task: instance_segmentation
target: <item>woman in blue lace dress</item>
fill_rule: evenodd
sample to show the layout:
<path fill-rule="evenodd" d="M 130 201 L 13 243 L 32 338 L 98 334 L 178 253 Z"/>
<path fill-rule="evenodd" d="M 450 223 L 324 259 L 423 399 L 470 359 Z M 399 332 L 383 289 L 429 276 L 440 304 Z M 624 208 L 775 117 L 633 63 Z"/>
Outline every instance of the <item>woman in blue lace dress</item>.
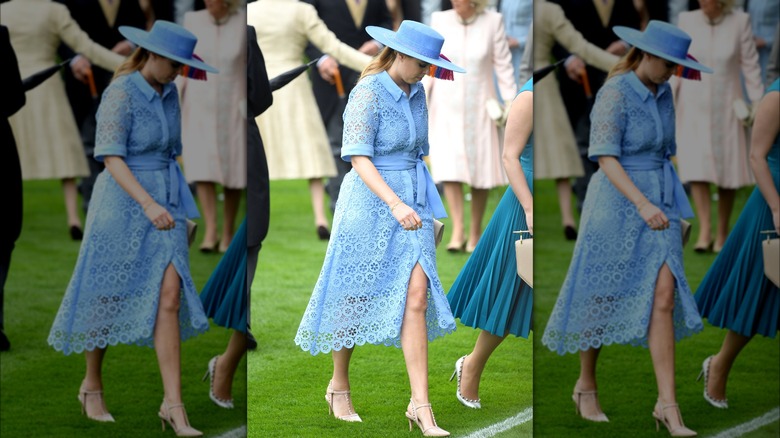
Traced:
<path fill-rule="evenodd" d="M 780 79 L 774 81 L 758 105 L 751 135 L 750 161 L 758 186 L 750 196 L 724 246 L 697 290 L 695 299 L 703 315 L 712 325 L 729 329 L 718 354 L 706 358 L 701 366 L 704 383 L 703 396 L 707 402 L 718 408 L 727 408 L 726 385 L 729 373 L 739 353 L 756 333 L 773 339 L 780 328 L 780 290 L 764 274 L 764 261 L 761 241 L 766 237 L 760 232 L 773 230 L 780 235 Z"/>
<path fill-rule="evenodd" d="M 482 329 L 471 353 L 457 360 L 453 377 L 457 376 L 456 398 L 464 405 L 471 408 L 482 408 L 478 393 L 481 374 L 492 353 L 510 333 L 518 337 L 529 338 L 533 300 L 533 289 L 518 277 L 515 247 L 516 236 L 512 231 L 533 230 L 533 147 L 531 135 L 533 124 L 533 79 L 529 79 L 512 103 L 507 121 L 503 154 L 503 162 L 510 184 L 494 213 L 473 253 L 455 281 L 447 296 L 454 315 L 466 326 Z"/>
<path fill-rule="evenodd" d="M 190 427 L 181 401 L 180 368 L 180 341 L 205 331 L 209 326 L 190 274 L 186 218 L 198 216 L 197 207 L 176 161 L 182 150 L 178 93 L 173 81 L 184 65 L 215 72 L 213 68 L 192 57 L 197 38 L 181 26 L 158 20 L 150 32 L 122 26 L 120 32 L 139 47 L 116 72 L 113 81 L 105 91 L 97 115 L 95 158 L 104 162 L 107 167 L 97 178 L 86 223 L 85 234 L 74 271 L 48 339 L 49 344 L 65 354 L 86 352 L 86 374 L 78 395 L 87 417 L 99 421 L 113 421 L 103 402 L 101 368 L 107 346 L 121 343 L 153 346 L 156 351 L 164 388 L 164 397 L 158 417 L 169 423 L 179 436 L 201 436 L 200 432 Z"/>
<path fill-rule="evenodd" d="M 679 65 L 705 72 L 709 69 L 686 57 L 691 38 L 673 25 L 653 20 L 643 32 L 623 27 L 614 27 L 615 34 L 634 47 L 613 69 L 597 97 L 591 116 L 590 158 L 599 162 L 600 168 L 589 184 L 581 222 L 581 228 L 567 275 L 543 335 L 542 343 L 559 354 L 579 352 L 581 369 L 572 397 L 581 417 L 602 423 L 608 420 L 598 404 L 595 367 L 602 345 L 629 344 L 649 347 L 657 379 L 658 399 L 652 416 L 667 427 L 672 435 L 692 436 L 696 433 L 684 427 L 676 402 L 674 375 L 674 341 L 702 330 L 703 326 L 683 269 L 681 218 L 694 216 L 670 160 L 676 151 L 673 97 L 668 80 Z"/>
<path fill-rule="evenodd" d="M 428 341 L 455 330 L 455 323 L 436 270 L 433 218 L 446 216 L 443 205 L 423 159 L 429 149 L 426 98 L 420 79 L 428 72 L 430 64 L 460 72 L 464 71 L 439 56 L 444 39 L 429 27 L 413 21 L 404 21 L 396 32 L 371 26 L 366 29 L 370 35 L 387 46 L 365 70 L 351 93 L 345 112 L 342 158 L 352 163 L 353 169 L 344 178 L 334 217 L 334 225 L 321 272 L 295 338 L 296 344 L 312 354 L 332 352 L 333 376 L 326 393 L 326 399 L 336 418 L 347 421 L 361 421 L 350 401 L 348 369 L 353 347 L 367 343 L 402 347 L 412 390 L 411 400 L 405 415 L 431 437 L 450 435 L 436 426 L 428 398 Z"/>

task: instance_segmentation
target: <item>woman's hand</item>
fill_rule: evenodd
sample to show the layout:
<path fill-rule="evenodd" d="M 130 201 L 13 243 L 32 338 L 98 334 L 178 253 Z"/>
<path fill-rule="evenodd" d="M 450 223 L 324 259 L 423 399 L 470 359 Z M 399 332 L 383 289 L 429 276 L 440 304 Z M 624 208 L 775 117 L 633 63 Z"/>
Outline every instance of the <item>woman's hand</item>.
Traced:
<path fill-rule="evenodd" d="M 171 214 L 163 207 L 156 202 L 152 202 L 144 208 L 144 213 L 157 230 L 170 230 L 175 228 L 175 222 Z"/>
<path fill-rule="evenodd" d="M 530 209 L 529 210 L 525 210 L 526 221 L 528 230 L 532 235 L 533 233 L 533 211 L 534 210 Z"/>
<path fill-rule="evenodd" d="M 669 221 L 665 214 L 656 206 L 648 202 L 639 207 L 638 212 L 648 226 L 654 230 L 663 230 L 669 228 Z"/>
<path fill-rule="evenodd" d="M 772 213 L 773 223 L 775 230 L 775 231 L 779 236 L 780 234 L 780 211 L 773 211 Z"/>
<path fill-rule="evenodd" d="M 405 230 L 410 231 L 417 230 L 422 227 L 422 221 L 414 209 L 413 209 L 404 203 L 399 201 L 398 204 L 391 208 L 391 212 L 396 219 Z"/>

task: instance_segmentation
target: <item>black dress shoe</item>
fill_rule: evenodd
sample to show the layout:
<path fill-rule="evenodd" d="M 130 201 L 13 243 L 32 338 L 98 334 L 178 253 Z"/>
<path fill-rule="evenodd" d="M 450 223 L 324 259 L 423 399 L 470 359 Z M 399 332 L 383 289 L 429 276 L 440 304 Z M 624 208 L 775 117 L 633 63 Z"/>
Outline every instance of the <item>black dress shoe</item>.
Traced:
<path fill-rule="evenodd" d="M 247 349 L 250 350 L 256 350 L 257 346 L 257 342 L 256 340 L 249 329 L 248 329 L 246 334 L 247 342 Z"/>
<path fill-rule="evenodd" d="M 567 225 L 564 229 L 564 234 L 566 238 L 566 240 L 570 240 L 570 241 L 578 239 L 577 238 L 577 232 L 575 228 L 571 226 Z"/>
<path fill-rule="evenodd" d="M 316 230 L 318 236 L 320 240 L 329 240 L 330 236 L 330 232 L 325 226 L 319 225 Z"/>
<path fill-rule="evenodd" d="M 69 228 L 70 237 L 71 235 L 72 240 L 78 241 L 82 240 L 83 236 L 83 232 L 81 228 L 79 226 L 73 225 Z"/>
<path fill-rule="evenodd" d="M 0 332 L 0 351 L 6 351 L 10 350 L 10 342 L 5 334 L 1 329 Z"/>

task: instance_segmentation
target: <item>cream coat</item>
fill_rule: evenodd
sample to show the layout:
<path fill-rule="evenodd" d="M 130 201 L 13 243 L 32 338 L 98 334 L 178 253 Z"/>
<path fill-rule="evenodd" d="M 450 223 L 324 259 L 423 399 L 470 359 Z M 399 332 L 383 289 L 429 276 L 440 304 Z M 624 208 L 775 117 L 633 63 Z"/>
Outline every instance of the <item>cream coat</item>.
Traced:
<path fill-rule="evenodd" d="M 584 176 L 584 171 L 574 135 L 561 95 L 555 72 L 551 72 L 535 86 L 536 101 L 544 103 L 535 107 L 534 127 L 535 145 L 534 178 L 539 179 L 555 179 Z M 549 65 L 553 46 L 558 43 L 570 52 L 579 56 L 585 63 L 605 71 L 609 70 L 619 58 L 588 42 L 572 25 L 559 5 L 542 1 L 535 4 L 534 17 L 536 32 L 534 36 L 534 69 L 537 70 Z"/>
<path fill-rule="evenodd" d="M 336 176 L 336 170 L 327 135 L 313 93 L 308 75 L 304 73 L 274 93 L 274 104 L 256 119 L 262 136 L 268 161 L 270 179 L 308 179 Z M 372 58 L 340 42 L 319 17 L 311 5 L 294 0 L 263 0 L 251 3 L 247 7 L 247 23 L 255 27 L 259 45 L 263 53 L 269 79 L 304 63 L 304 50 L 309 41 L 347 67 L 361 72 Z"/>
<path fill-rule="evenodd" d="M 27 93 L 25 106 L 9 119 L 17 145 L 22 168 L 23 179 L 58 179 L 87 176 L 89 171 L 81 138 L 67 98 L 62 77 L 56 74 Z M 72 18 L 64 5 L 46 0 L 16 0 L 0 4 L 0 22 L 9 28 L 11 43 L 17 56 L 22 79 L 58 63 L 57 50 L 62 41 L 75 51 L 89 58 L 92 63 L 108 70 L 114 70 L 123 61 L 123 57 L 93 42 Z"/>
<path fill-rule="evenodd" d="M 503 134 L 489 117 L 485 105 L 488 99 L 496 99 L 495 74 L 501 99 L 505 102 L 512 102 L 517 91 L 512 62 L 501 14 L 490 11 L 481 12 L 471 24 L 462 24 L 455 10 L 432 13 L 431 26 L 445 37 L 442 54 L 466 70 L 465 74 L 454 73 L 454 82 L 427 77 L 423 80 L 429 100 L 429 134 L 431 173 L 436 182 L 449 181 L 466 183 L 476 188 L 487 189 L 508 184 L 501 162 L 501 138 Z"/>
<path fill-rule="evenodd" d="M 223 24 L 217 25 L 207 10 L 185 13 L 183 25 L 197 36 L 198 42 L 194 52 L 208 64 L 218 69 L 220 74 L 208 74 L 206 82 L 180 77 L 177 81 L 181 98 L 183 158 L 184 172 L 188 182 L 203 181 L 218 183 L 232 189 L 242 189 L 246 187 L 246 52 L 246 15 L 243 9 L 234 14 Z"/>
<path fill-rule="evenodd" d="M 755 103 L 762 97 L 763 91 L 757 52 L 753 38 L 748 15 L 741 11 L 734 11 L 724 17 L 723 21 L 714 26 L 710 25 L 702 12 L 698 10 L 679 14 L 678 26 L 693 38 L 688 52 L 700 62 L 714 70 L 714 74 L 702 74 L 702 81 L 682 80 L 673 76 L 671 81 L 676 99 L 676 125 L 677 157 L 681 181 L 708 181 L 724 188 L 738 188 L 753 183 L 753 177 L 749 167 L 746 131 L 736 117 L 732 104 L 734 100 L 743 98 L 740 74 L 744 76 L 749 100 Z"/>

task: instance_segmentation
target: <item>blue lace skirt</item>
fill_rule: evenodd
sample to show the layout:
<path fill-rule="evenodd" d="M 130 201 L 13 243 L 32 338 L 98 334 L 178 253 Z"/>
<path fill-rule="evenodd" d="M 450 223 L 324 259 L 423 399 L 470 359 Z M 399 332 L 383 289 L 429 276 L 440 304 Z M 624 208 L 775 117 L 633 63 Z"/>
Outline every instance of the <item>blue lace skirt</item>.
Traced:
<path fill-rule="evenodd" d="M 650 202 L 663 209 L 670 222 L 670 227 L 662 232 L 650 229 L 627 198 L 616 189 L 601 170 L 596 173 L 589 184 L 580 224 L 580 230 L 568 272 L 544 332 L 542 343 L 559 354 L 571 353 L 612 344 L 626 344 L 647 346 L 647 335 L 654 297 L 654 290 L 660 268 L 666 263 L 675 278 L 675 289 L 673 320 L 676 340 L 703 330 L 703 324 L 684 273 L 681 229 L 678 211 L 663 207 L 662 170 L 636 170 L 628 172 L 629 177 Z"/>
<path fill-rule="evenodd" d="M 419 263 L 427 276 L 429 292 L 426 318 L 428 339 L 432 340 L 455 330 L 455 322 L 437 273 L 432 214 L 430 207 L 416 204 L 417 175 L 414 169 L 398 171 L 379 171 L 389 186 L 408 205 L 413 207 L 423 221 L 423 228 L 413 231 L 405 231 L 392 215 L 389 208 L 369 189 L 353 169 L 344 178 L 336 208 L 331 236 L 319 277 L 295 337 L 295 343 L 313 355 L 369 343 L 400 347 L 400 335 L 409 281 L 413 267 Z"/>
<path fill-rule="evenodd" d="M 765 235 L 761 235 L 760 231 L 773 229 L 773 225 L 771 212 L 759 189 L 755 188 L 742 211 L 723 248 L 711 266 L 696 293 L 695 298 L 703 316 L 713 325 L 723 328 L 727 328 L 747 337 L 757 334 L 773 338 L 780 329 L 780 290 L 765 277 L 763 270 L 763 255 L 761 242 Z M 780 174 L 776 168 L 773 172 L 775 186 L 780 191 Z"/>
<path fill-rule="evenodd" d="M 247 258 L 246 217 L 233 237 L 230 245 L 201 292 L 200 297 L 207 316 L 213 319 L 214 323 L 220 326 L 247 333 L 247 287 L 246 278 L 247 268 L 246 264 Z"/>
<path fill-rule="evenodd" d="M 532 323 L 533 289 L 523 282 L 517 274 L 515 243 L 518 237 L 513 231 L 528 229 L 524 212 L 510 186 L 500 201 L 477 246 L 458 276 L 447 296 L 454 315 L 465 325 L 487 331 L 497 336 L 503 336 L 508 333 L 524 338 L 528 337 Z M 525 172 L 532 189 L 533 172 Z"/>
<path fill-rule="evenodd" d="M 48 338 L 48 343 L 65 354 L 78 353 L 121 343 L 142 345 L 153 347 L 153 335 L 163 274 L 171 263 L 180 277 L 182 294 L 179 313 L 180 335 L 183 340 L 208 330 L 209 325 L 190 274 L 188 245 L 184 211 L 180 208 L 167 207 L 177 223 L 171 231 L 158 231 L 147 218 L 142 209 L 118 184 L 106 169 L 97 178 L 85 226 L 85 233 L 74 270 Z M 161 171 L 133 171 L 134 176 L 150 195 L 161 205 L 167 205 L 168 169 Z"/>

